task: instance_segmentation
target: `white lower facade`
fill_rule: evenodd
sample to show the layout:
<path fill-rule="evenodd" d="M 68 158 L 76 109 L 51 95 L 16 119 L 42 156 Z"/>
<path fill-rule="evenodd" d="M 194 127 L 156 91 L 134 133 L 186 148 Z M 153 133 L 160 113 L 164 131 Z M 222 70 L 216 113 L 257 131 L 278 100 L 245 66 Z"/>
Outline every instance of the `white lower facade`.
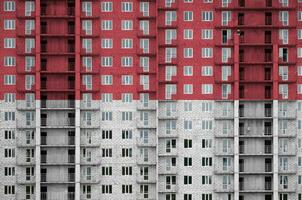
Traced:
<path fill-rule="evenodd" d="M 121 101 L 103 102 L 99 101 L 85 102 L 52 101 L 29 103 L 18 101 L 14 103 L 1 102 L 0 107 L 1 111 L 0 166 L 0 199 L 33 200 L 117 200 L 121 199 L 134 200 L 291 200 L 299 200 L 302 192 L 302 121 L 301 102 L 297 101 L 150 101 L 144 102 L 134 100 L 127 103 Z"/>

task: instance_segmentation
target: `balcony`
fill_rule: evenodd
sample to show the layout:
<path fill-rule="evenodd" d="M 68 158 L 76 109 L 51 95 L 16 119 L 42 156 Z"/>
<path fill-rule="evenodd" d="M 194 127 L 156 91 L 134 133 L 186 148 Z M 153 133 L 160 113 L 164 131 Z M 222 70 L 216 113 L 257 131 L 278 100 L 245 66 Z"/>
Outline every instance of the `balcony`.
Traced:
<path fill-rule="evenodd" d="M 159 114 L 158 115 L 158 119 L 163 120 L 179 119 L 178 118 L 178 111 L 176 110 L 170 110 L 172 111 L 168 110 L 160 110 Z"/>
<path fill-rule="evenodd" d="M 137 146 L 142 147 L 156 147 L 157 143 L 156 145 L 156 140 L 154 136 L 150 135 L 151 136 L 148 136 L 152 138 L 137 138 Z"/>
<path fill-rule="evenodd" d="M 272 153 L 272 145 L 265 145 L 264 144 L 263 149 L 255 149 L 251 147 L 248 147 L 248 145 L 239 145 L 239 154 L 243 156 L 260 156 L 271 155 Z"/>
<path fill-rule="evenodd" d="M 99 102 L 95 101 L 91 100 L 93 101 L 87 101 L 81 100 L 80 109 L 83 110 L 98 110 L 100 109 L 100 105 Z"/>
<path fill-rule="evenodd" d="M 65 147 L 74 146 L 75 144 L 75 137 L 73 136 L 64 137 L 60 136 L 55 138 L 51 136 L 45 137 L 47 136 L 41 136 L 41 143 L 40 143 L 43 148 L 48 147 Z"/>
<path fill-rule="evenodd" d="M 41 192 L 41 200 L 75 200 L 75 193 L 73 192 Z"/>
<path fill-rule="evenodd" d="M 67 100 L 69 101 L 61 100 L 57 100 L 59 101 L 53 100 L 41 100 L 41 109 L 46 110 L 57 110 L 74 109 L 75 107 L 75 100 Z"/>
<path fill-rule="evenodd" d="M 18 100 L 16 104 L 17 104 L 17 109 L 20 110 L 35 110 L 36 107 L 35 102 L 27 102 L 24 100 Z"/>
<path fill-rule="evenodd" d="M 161 138 L 177 138 L 178 136 L 178 129 L 164 130 L 163 131 L 163 127 L 159 132 L 159 133 L 158 137 Z"/>
<path fill-rule="evenodd" d="M 87 175 L 84 176 L 83 174 L 81 177 L 81 183 L 84 184 L 96 184 L 100 183 L 100 175 L 96 172 L 89 176 Z"/>
<path fill-rule="evenodd" d="M 47 120 L 47 118 L 41 118 L 41 124 L 42 128 L 55 128 L 74 127 L 75 125 L 75 118 L 56 119 L 51 120 Z"/>
<path fill-rule="evenodd" d="M 41 165 L 74 165 L 75 161 L 75 155 L 70 155 L 66 156 L 62 155 L 41 155 Z"/>
<path fill-rule="evenodd" d="M 149 111 L 153 110 L 156 110 L 156 102 L 151 100 L 147 102 L 138 102 L 137 105 L 137 110 L 151 110 Z"/>
<path fill-rule="evenodd" d="M 145 128 L 150 129 L 154 129 L 158 128 L 156 126 L 156 120 L 152 119 L 152 116 L 151 119 L 147 120 L 140 120 L 138 119 L 136 123 L 137 128 L 139 129 L 143 129 Z"/>
<path fill-rule="evenodd" d="M 159 149 L 158 156 L 162 157 L 169 156 L 176 156 L 178 155 L 178 151 L 176 147 L 174 148 L 168 148 L 170 149 L 161 147 Z"/>
<path fill-rule="evenodd" d="M 20 174 L 19 173 L 16 177 L 16 182 L 21 185 L 22 185 L 25 184 L 23 185 L 30 184 L 34 184 L 35 182 L 36 177 L 34 175 L 32 176 L 28 176 L 24 173 Z"/>
<path fill-rule="evenodd" d="M 19 151 L 20 155 L 17 155 L 16 162 L 17 165 L 24 166 L 35 165 L 36 163 L 34 156 L 33 158 L 29 157 L 21 156 L 21 151 L 20 153 Z M 25 151 L 22 152 L 24 152 L 23 155 L 25 155 Z"/>
<path fill-rule="evenodd" d="M 159 183 L 159 189 L 158 187 L 159 193 L 177 193 L 178 191 L 178 184 L 169 184 L 162 182 Z"/>
<path fill-rule="evenodd" d="M 71 183 L 75 182 L 75 174 L 73 173 L 67 173 L 67 172 L 63 174 L 61 173 L 58 177 L 58 174 L 52 173 L 41 173 L 41 183 L 46 184 L 46 183 L 51 184 L 58 184 L 62 183 L 63 184 L 67 183 Z"/>

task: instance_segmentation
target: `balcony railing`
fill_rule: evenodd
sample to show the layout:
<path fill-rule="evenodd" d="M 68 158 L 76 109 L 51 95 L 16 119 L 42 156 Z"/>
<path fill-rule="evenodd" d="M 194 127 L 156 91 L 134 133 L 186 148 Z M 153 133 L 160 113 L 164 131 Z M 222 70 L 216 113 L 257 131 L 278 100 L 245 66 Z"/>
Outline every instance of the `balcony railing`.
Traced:
<path fill-rule="evenodd" d="M 50 174 L 48 175 L 54 175 L 49 177 L 48 178 L 47 173 L 41 173 L 41 181 L 42 183 L 53 182 L 58 182 L 56 183 L 65 182 L 74 182 L 75 180 L 75 173 L 68 173 L 68 174 L 67 178 L 66 175 L 55 176 L 55 174 L 48 173 Z"/>
<path fill-rule="evenodd" d="M 55 122 L 48 122 L 47 118 L 41 118 L 41 126 L 45 127 L 48 126 L 75 126 L 75 118 L 68 118 L 65 120 L 58 121 L 58 120 Z"/>
<path fill-rule="evenodd" d="M 46 108 L 53 109 L 60 108 L 58 109 L 63 108 L 74 108 L 75 106 L 75 102 L 74 100 L 62 101 L 53 101 L 41 100 L 41 108 Z"/>
<path fill-rule="evenodd" d="M 70 200 L 74 200 L 75 198 L 75 193 L 73 192 L 41 192 L 41 200 L 67 200 L 65 199 Z"/>
<path fill-rule="evenodd" d="M 66 159 L 63 158 L 58 156 L 51 156 L 41 155 L 41 163 L 44 164 L 60 164 L 75 163 L 75 155 L 68 155 L 68 158 Z"/>

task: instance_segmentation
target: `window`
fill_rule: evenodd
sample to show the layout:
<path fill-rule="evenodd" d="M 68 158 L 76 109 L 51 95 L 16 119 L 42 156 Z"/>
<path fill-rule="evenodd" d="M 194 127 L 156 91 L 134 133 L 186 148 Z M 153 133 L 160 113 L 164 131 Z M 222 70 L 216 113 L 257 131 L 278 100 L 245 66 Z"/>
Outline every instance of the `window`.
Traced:
<path fill-rule="evenodd" d="M 202 58 L 212 58 L 213 56 L 213 49 L 211 48 L 202 48 Z"/>
<path fill-rule="evenodd" d="M 228 24 L 231 20 L 231 16 L 232 12 L 230 11 L 222 11 L 222 15 L 221 13 L 222 17 L 222 26 L 227 26 Z"/>
<path fill-rule="evenodd" d="M 192 158 L 190 157 L 184 157 L 184 166 L 192 166 Z"/>
<path fill-rule="evenodd" d="M 122 166 L 122 175 L 132 175 L 132 167 L 130 167 Z"/>
<path fill-rule="evenodd" d="M 113 59 L 113 57 L 101 57 L 101 66 L 104 67 L 112 67 Z"/>
<path fill-rule="evenodd" d="M 144 13 L 143 14 L 143 16 L 149 16 L 149 2 L 140 2 L 140 12 Z"/>
<path fill-rule="evenodd" d="M 191 184 L 192 184 L 192 176 L 184 176 L 184 185 Z"/>
<path fill-rule="evenodd" d="M 122 102 L 127 103 L 128 103 L 132 102 L 133 98 L 133 94 L 131 93 L 122 93 Z"/>
<path fill-rule="evenodd" d="M 184 120 L 184 129 L 187 130 L 192 130 L 192 121 L 186 120 Z"/>
<path fill-rule="evenodd" d="M 202 84 L 202 94 L 213 94 L 213 85 L 211 84 Z"/>
<path fill-rule="evenodd" d="M 124 12 L 132 12 L 133 10 L 133 3 L 131 2 L 122 2 L 121 5 L 121 11 Z"/>
<path fill-rule="evenodd" d="M 122 121 L 132 121 L 132 117 L 133 113 L 128 111 L 123 111 L 122 114 Z"/>
<path fill-rule="evenodd" d="M 112 139 L 112 130 L 102 130 L 102 139 Z"/>
<path fill-rule="evenodd" d="M 212 157 L 202 157 L 202 165 L 203 167 L 208 166 L 212 166 Z"/>
<path fill-rule="evenodd" d="M 104 12 L 112 12 L 113 10 L 113 3 L 111 2 L 101 2 L 101 11 Z"/>
<path fill-rule="evenodd" d="M 184 17 L 184 21 L 193 21 L 193 12 L 191 11 L 184 11 L 183 15 Z"/>
<path fill-rule="evenodd" d="M 102 85 L 112 85 L 113 83 L 113 79 L 112 75 L 102 75 L 101 77 Z"/>
<path fill-rule="evenodd" d="M 140 25 L 140 30 L 142 31 L 144 35 L 149 35 L 149 25 L 150 27 L 149 22 L 148 20 L 140 20 L 139 24 L 140 23 L 139 27 Z"/>
<path fill-rule="evenodd" d="M 131 75 L 122 75 L 121 78 L 121 85 L 132 85 L 133 83 L 133 76 Z"/>
<path fill-rule="evenodd" d="M 16 84 L 16 80 L 15 75 L 4 75 L 4 85 L 15 85 Z"/>
<path fill-rule="evenodd" d="M 111 194 L 112 192 L 112 185 L 102 185 L 102 193 L 105 194 Z"/>
<path fill-rule="evenodd" d="M 92 21 L 90 20 L 83 20 L 82 23 L 82 30 L 84 30 L 86 35 L 92 35 Z"/>
<path fill-rule="evenodd" d="M 302 39 L 302 29 L 297 29 L 297 39 L 300 40 Z"/>
<path fill-rule="evenodd" d="M 122 148 L 122 157 L 132 157 L 132 148 Z"/>
<path fill-rule="evenodd" d="M 14 158 L 15 156 L 15 149 L 13 148 L 5 148 L 4 151 L 4 157 L 7 158 Z"/>
<path fill-rule="evenodd" d="M 212 183 L 212 176 L 202 176 L 202 185 L 211 185 Z"/>
<path fill-rule="evenodd" d="M 192 106 L 193 108 L 192 103 L 192 102 L 184 102 L 184 111 L 192 111 Z"/>
<path fill-rule="evenodd" d="M 200 200 L 212 200 L 212 194 L 202 194 L 202 199 Z M 229 199 L 230 199 L 230 198 L 229 197 Z"/>
<path fill-rule="evenodd" d="M 202 29 L 201 38 L 205 40 L 209 40 L 213 39 L 213 30 L 211 29 Z"/>
<path fill-rule="evenodd" d="M 85 71 L 92 71 L 92 57 L 82 57 L 82 63 L 83 67 L 87 70 Z"/>
<path fill-rule="evenodd" d="M 15 48 L 16 43 L 15 42 L 15 38 L 4 38 L 4 48 Z"/>
<path fill-rule="evenodd" d="M 11 67 L 16 66 L 16 57 L 8 56 L 4 56 L 4 66 L 7 67 Z"/>
<path fill-rule="evenodd" d="M 31 14 L 34 10 L 35 12 L 35 2 L 33 1 L 25 1 L 25 16 L 31 16 Z"/>
<path fill-rule="evenodd" d="M 128 49 L 134 48 L 133 47 L 133 39 L 122 39 L 121 42 L 121 48 Z"/>
<path fill-rule="evenodd" d="M 122 20 L 121 23 L 121 29 L 124 30 L 133 30 L 133 21 L 131 20 Z"/>
<path fill-rule="evenodd" d="M 185 76 L 193 76 L 193 66 L 184 66 L 183 70 L 184 69 L 183 73 L 184 75 Z"/>
<path fill-rule="evenodd" d="M 102 121 L 112 121 L 112 114 L 113 116 L 112 112 L 108 111 L 103 111 L 102 114 Z"/>
<path fill-rule="evenodd" d="M 113 48 L 113 40 L 110 38 L 104 38 L 102 39 L 101 40 L 101 47 L 104 48 Z"/>
<path fill-rule="evenodd" d="M 105 93 L 101 94 L 102 103 L 103 102 L 112 102 L 112 95 L 113 97 L 112 93 Z"/>
<path fill-rule="evenodd" d="M 212 102 L 202 102 L 201 108 L 202 112 L 211 112 L 213 107 Z"/>
<path fill-rule="evenodd" d="M 8 11 L 7 12 L 11 11 L 15 11 L 15 1 L 4 1 L 4 11 Z"/>
<path fill-rule="evenodd" d="M 166 11 L 165 14 L 165 25 L 170 26 L 171 26 L 173 21 L 176 21 L 177 17 L 177 15 L 176 11 Z"/>
<path fill-rule="evenodd" d="M 11 130 L 5 130 L 4 133 L 4 139 L 9 140 L 14 140 L 15 138 L 15 131 Z"/>
<path fill-rule="evenodd" d="M 4 194 L 7 195 L 11 195 L 15 194 L 15 186 L 13 185 L 4 185 Z"/>
<path fill-rule="evenodd" d="M 15 167 L 4 167 L 4 176 L 15 176 Z"/>
<path fill-rule="evenodd" d="M 15 20 L 4 20 L 4 30 L 15 30 Z"/>
<path fill-rule="evenodd" d="M 213 76 L 213 70 L 212 66 L 202 66 L 201 75 L 204 76 Z"/>
<path fill-rule="evenodd" d="M 14 93 L 5 93 L 4 96 L 4 101 L 7 103 L 11 103 L 15 102 L 16 98 L 16 94 Z"/>
<path fill-rule="evenodd" d="M 82 39 L 82 48 L 85 49 L 85 53 L 92 53 L 92 39 L 90 39 L 84 38 L 86 39 Z"/>
<path fill-rule="evenodd" d="M 132 130 L 122 130 L 122 139 L 132 139 Z"/>
<path fill-rule="evenodd" d="M 302 84 L 297 84 L 297 92 L 298 94 L 302 94 Z"/>
<path fill-rule="evenodd" d="M 102 176 L 111 176 L 112 174 L 112 167 L 111 166 L 105 167 L 106 166 L 102 166 Z"/>
<path fill-rule="evenodd" d="M 32 34 L 32 30 L 36 29 L 35 28 L 35 20 L 25 20 L 25 34 L 27 35 L 31 35 Z"/>
<path fill-rule="evenodd" d="M 213 12 L 211 11 L 203 11 L 202 14 L 202 21 L 213 21 Z"/>
<path fill-rule="evenodd" d="M 191 84 L 184 84 L 184 94 L 193 94 L 193 85 Z"/>
<path fill-rule="evenodd" d="M 132 185 L 122 185 L 122 193 L 125 194 L 123 193 L 127 193 L 131 194 L 132 192 Z"/>
<path fill-rule="evenodd" d="M 112 30 L 113 28 L 113 21 L 111 20 L 102 20 L 101 23 L 101 30 Z"/>
<path fill-rule="evenodd" d="M 122 57 L 121 60 L 121 66 L 124 67 L 132 67 L 133 65 L 133 57 Z"/>
<path fill-rule="evenodd" d="M 302 48 L 300 47 L 298 48 L 297 49 L 297 56 L 298 58 L 302 58 Z"/>
<path fill-rule="evenodd" d="M 184 58 L 193 58 L 193 48 L 184 48 Z"/>
<path fill-rule="evenodd" d="M 184 139 L 184 148 L 192 148 L 192 140 L 190 139 Z"/>
<path fill-rule="evenodd" d="M 213 126 L 212 123 L 213 125 L 213 121 L 211 120 L 203 120 L 201 121 L 202 129 L 202 130 L 206 130 L 207 131 L 212 130 Z"/>
<path fill-rule="evenodd" d="M 85 14 L 85 16 L 92 16 L 92 2 L 82 2 L 82 12 L 86 13 Z"/>
<path fill-rule="evenodd" d="M 193 39 L 193 29 L 184 29 L 184 39 L 188 40 Z"/>
<path fill-rule="evenodd" d="M 283 26 L 288 26 L 289 23 L 287 22 L 289 21 L 288 18 L 288 11 L 280 11 L 279 14 L 279 19 Z"/>
<path fill-rule="evenodd" d="M 112 157 L 112 149 L 110 148 L 102 148 L 102 157 Z"/>
<path fill-rule="evenodd" d="M 297 14 L 297 19 L 298 21 L 302 21 L 302 11 L 298 11 Z"/>

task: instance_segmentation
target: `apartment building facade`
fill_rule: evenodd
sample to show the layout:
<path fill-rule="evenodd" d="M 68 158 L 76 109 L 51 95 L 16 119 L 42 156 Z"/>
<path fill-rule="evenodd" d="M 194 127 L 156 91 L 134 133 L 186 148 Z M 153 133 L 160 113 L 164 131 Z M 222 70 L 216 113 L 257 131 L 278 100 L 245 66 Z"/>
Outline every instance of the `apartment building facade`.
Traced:
<path fill-rule="evenodd" d="M 0 199 L 15 200 L 134 200 L 302 200 L 302 9 L 302 0 L 95 0 L 1 0 L 0 5 L 0 75 L 0 157 Z"/>

